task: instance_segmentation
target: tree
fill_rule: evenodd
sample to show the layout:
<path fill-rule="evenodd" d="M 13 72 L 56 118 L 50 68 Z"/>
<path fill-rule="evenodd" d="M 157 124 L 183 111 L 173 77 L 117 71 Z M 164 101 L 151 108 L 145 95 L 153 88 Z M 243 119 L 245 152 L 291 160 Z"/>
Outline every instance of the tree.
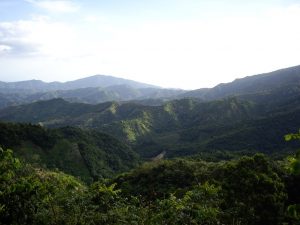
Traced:
<path fill-rule="evenodd" d="M 198 185 L 194 187 L 183 196 L 183 198 L 178 198 L 172 194 L 169 198 L 157 201 L 157 205 L 155 211 L 152 216 L 151 220 L 151 224 L 174 224 L 179 225 L 184 224 L 207 225 L 220 224 L 219 218 L 220 216 L 220 210 L 219 206 L 220 202 L 219 197 L 220 188 L 210 184 L 206 182 L 202 185 Z"/>
<path fill-rule="evenodd" d="M 43 185 L 34 174 L 33 169 L 21 163 L 18 159 L 14 158 L 12 150 L 4 150 L 0 147 L 0 216 L 0 221 L 5 224 L 33 224 L 35 213 L 39 206 L 39 200 L 41 197 Z"/>
<path fill-rule="evenodd" d="M 224 191 L 224 207 L 227 214 L 232 218 L 236 218 L 240 220 L 241 224 L 254 225 L 273 225 L 280 224 L 284 214 L 284 202 L 286 198 L 286 195 L 284 191 L 284 184 L 282 181 L 272 168 L 270 162 L 261 154 L 257 154 L 253 157 L 243 157 L 236 162 L 226 164 L 222 188 Z"/>
<path fill-rule="evenodd" d="M 292 173 L 296 175 L 300 175 L 300 150 L 296 153 L 295 157 L 289 157 L 288 159 L 289 163 L 289 167 L 291 172 Z M 291 133 L 284 136 L 284 137 L 286 141 L 299 140 L 300 138 L 300 131 L 299 129 L 299 133 Z"/>
<path fill-rule="evenodd" d="M 60 172 L 52 172 L 34 168 L 21 162 L 16 158 L 14 158 L 12 150 L 4 150 L 0 148 L 0 224 L 11 225 L 17 225 L 22 224 L 27 225 L 42 225 L 63 224 L 70 225 L 87 224 L 89 215 L 87 212 L 87 194 L 85 186 L 81 184 L 78 180 L 71 176 Z"/>
<path fill-rule="evenodd" d="M 289 186 L 293 186 L 292 190 L 300 188 L 299 187 L 300 173 L 300 149 L 295 155 L 294 157 L 288 157 L 288 165 L 287 167 L 289 171 L 292 175 L 293 184 Z M 296 193 L 294 194 L 293 191 L 289 191 L 289 198 L 290 202 L 293 202 L 293 204 L 289 205 L 287 209 L 287 214 L 290 219 L 296 224 L 300 224 L 300 206 L 299 202 L 295 202 L 295 200 L 297 201 L 293 195 L 299 195 L 299 191 L 295 191 Z M 298 133 L 292 133 L 288 134 L 284 137 L 286 141 L 299 140 L 300 138 L 300 129 Z"/>

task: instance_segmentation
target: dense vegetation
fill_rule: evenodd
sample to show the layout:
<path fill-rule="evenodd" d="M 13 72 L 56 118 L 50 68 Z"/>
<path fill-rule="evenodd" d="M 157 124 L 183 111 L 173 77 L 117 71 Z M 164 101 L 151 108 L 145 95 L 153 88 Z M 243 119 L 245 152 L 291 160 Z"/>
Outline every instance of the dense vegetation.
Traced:
<path fill-rule="evenodd" d="M 86 129 L 93 129 L 107 133 L 127 143 L 139 154 L 144 158 L 152 158 L 163 152 L 168 157 L 174 157 L 190 155 L 197 153 L 221 151 L 234 151 L 263 152 L 269 154 L 287 152 L 292 152 L 300 146 L 299 142 L 286 144 L 282 138 L 284 134 L 298 131 L 300 121 L 300 88 L 299 84 L 300 78 L 300 65 L 266 74 L 239 79 L 227 84 L 222 84 L 210 89 L 200 89 L 201 95 L 197 91 L 181 96 L 174 96 L 177 90 L 156 89 L 143 87 L 143 91 L 148 98 L 158 98 L 158 100 L 136 100 L 132 102 L 107 102 L 97 105 L 78 103 L 71 103 L 61 99 L 53 99 L 4 109 L 0 111 L 0 117 L 2 121 L 40 123 L 48 127 L 55 127 L 74 126 Z M 40 99 L 46 99 L 55 97 L 74 98 L 81 98 L 83 102 L 97 103 L 102 97 L 96 93 L 102 88 L 93 87 L 97 82 L 97 76 L 63 84 L 42 84 L 35 82 L 27 86 L 27 91 L 31 87 L 40 87 L 50 85 L 55 94 L 43 93 Z M 126 99 L 139 99 L 137 89 L 133 90 L 136 86 L 127 87 L 105 86 L 105 88 L 119 93 L 114 97 L 121 96 Z M 163 96 L 173 97 L 179 99 L 166 102 Z M 117 80 L 117 84 L 110 81 L 109 85 L 127 84 Z M 181 99 L 186 96 L 197 97 L 193 99 Z M 21 87 L 19 83 L 12 86 L 16 88 Z M 57 92 L 58 85 L 63 89 Z"/>
<path fill-rule="evenodd" d="M 134 103 L 125 103 L 109 102 L 97 105 L 91 105 L 79 103 L 69 103 L 61 99 L 39 102 L 27 105 L 10 108 L 0 111 L 0 119 L 7 121 L 41 123 L 48 127 L 76 126 L 81 128 L 98 130 L 110 134 L 131 145 L 142 157 L 151 158 L 166 150 L 166 157 L 173 157 L 193 154 L 208 151 L 236 151 L 245 150 L 255 152 L 273 153 L 290 151 L 300 147 L 300 143 L 290 143 L 286 144 L 282 138 L 284 134 L 298 131 L 300 121 L 299 96 L 291 94 L 284 98 L 263 101 L 258 96 L 259 102 L 241 99 L 236 97 L 203 103 L 193 99 L 185 99 L 168 102 L 161 106 L 146 106 Z"/>
<path fill-rule="evenodd" d="M 281 161 L 273 161 L 260 154 L 250 157 L 246 157 L 226 162 L 212 163 L 196 160 L 177 160 L 148 163 L 130 172 L 109 180 L 99 181 L 87 186 L 71 176 L 58 172 L 49 171 L 31 166 L 22 162 L 13 156 L 12 150 L 0 150 L 0 218 L 1 224 L 64 224 L 68 225 L 121 224 L 232 224 L 254 225 L 300 224 L 298 204 L 300 203 L 299 195 L 300 181 L 300 176 L 293 170 L 296 160 L 299 164 L 299 158 L 292 158 L 293 164 L 287 160 Z"/>
<path fill-rule="evenodd" d="M 172 98 L 181 90 L 167 90 L 131 81 L 102 76 L 96 76 L 72 82 L 47 84 L 40 81 L 8 83 L 0 82 L 0 107 L 27 102 L 35 103 L 0 109 L 0 185 L 0 224 L 7 225 L 31 224 L 35 225 L 84 225 L 115 224 L 163 225 L 167 224 L 243 225 L 300 225 L 300 151 L 295 153 L 300 147 L 300 133 L 296 133 L 300 123 L 300 67 L 294 67 L 267 74 L 240 79 L 228 84 L 221 84 L 211 89 L 201 89 L 178 96 L 176 100 L 166 102 L 166 98 Z M 85 104 L 81 102 L 95 103 L 113 99 L 122 100 L 135 99 L 129 102 L 107 102 L 100 104 Z M 144 99 L 140 96 L 147 96 L 154 99 Z M 34 102 L 38 99 L 52 100 Z M 51 99 L 62 96 L 64 99 Z M 105 86 L 99 87 L 99 82 Z"/>
<path fill-rule="evenodd" d="M 38 125 L 22 124 L 0 123 L 0 145 L 6 148 L 13 148 L 17 156 L 30 163 L 42 167 L 52 169 L 56 168 L 69 174 L 79 177 L 85 181 L 90 181 L 112 176 L 113 175 L 133 168 L 139 163 L 139 159 L 136 153 L 128 146 L 122 143 L 109 135 L 93 131 L 84 131 L 78 128 L 67 127 L 58 129 L 46 129 Z"/>

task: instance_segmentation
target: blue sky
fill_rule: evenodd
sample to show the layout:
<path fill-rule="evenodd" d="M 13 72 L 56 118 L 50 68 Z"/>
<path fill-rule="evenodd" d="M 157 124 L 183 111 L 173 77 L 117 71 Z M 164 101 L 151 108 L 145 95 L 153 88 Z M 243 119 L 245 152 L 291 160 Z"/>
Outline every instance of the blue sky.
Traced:
<path fill-rule="evenodd" d="M 99 0 L 0 0 L 0 81 L 11 81 L 37 79 L 47 81 L 63 81 L 72 80 L 96 74 L 104 74 L 117 76 L 167 87 L 191 89 L 214 86 L 219 83 L 232 81 L 233 79 L 300 64 L 300 1 L 290 0 L 254 0 L 250 1 L 226 0 L 115 0 L 108 1 Z"/>

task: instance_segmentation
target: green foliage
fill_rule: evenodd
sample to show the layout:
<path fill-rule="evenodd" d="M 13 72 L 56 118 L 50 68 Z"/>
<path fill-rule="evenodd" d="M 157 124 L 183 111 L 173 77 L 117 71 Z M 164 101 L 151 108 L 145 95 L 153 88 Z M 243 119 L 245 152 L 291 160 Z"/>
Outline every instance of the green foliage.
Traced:
<path fill-rule="evenodd" d="M 295 204 L 293 205 L 289 205 L 287 209 L 287 214 L 294 223 L 295 224 L 300 224 L 300 206 L 299 204 Z"/>
<path fill-rule="evenodd" d="M 158 201 L 158 207 L 155 209 L 157 210 L 153 219 L 152 220 L 153 224 L 200 224 L 204 224 L 208 225 L 215 224 L 219 224 L 219 218 L 220 214 L 218 194 L 220 189 L 206 183 L 204 185 L 200 185 L 195 187 L 191 190 L 186 193 L 182 199 L 178 198 L 172 195 L 167 199 L 162 200 Z"/>
<path fill-rule="evenodd" d="M 299 133 L 294 133 L 286 134 L 284 137 L 286 141 L 292 141 L 290 140 L 300 139 L 300 130 Z"/>
<path fill-rule="evenodd" d="M 180 195 L 185 192 L 188 188 L 201 182 L 207 181 L 210 173 L 213 169 L 211 165 L 202 161 L 196 162 L 180 159 L 177 160 L 156 162 L 142 164 L 142 166 L 128 173 L 119 176 L 114 179 L 120 189 L 122 189 L 123 193 L 128 196 L 133 195 L 137 196 L 142 195 L 144 199 L 150 200 L 167 197 L 173 193 Z"/>
<path fill-rule="evenodd" d="M 35 169 L 20 162 L 18 159 L 14 158 L 11 150 L 4 150 L 0 149 L 0 163 L 1 167 L 0 180 L 0 204 L 1 208 L 0 215 L 0 223 L 9 225 L 26 224 L 37 224 L 41 225 L 60 224 L 84 224 L 87 219 L 86 210 L 86 199 L 87 191 L 86 187 L 79 182 L 74 177 L 61 173 L 45 171 L 41 169 Z"/>
<path fill-rule="evenodd" d="M 73 225 L 111 225 L 116 224 L 179 225 L 184 224 L 189 225 L 246 224 L 279 225 L 285 222 L 292 224 L 299 224 L 298 203 L 299 205 L 298 185 L 293 174 L 285 174 L 284 164 L 270 160 L 262 155 L 256 155 L 252 157 L 244 157 L 229 162 L 219 163 L 210 163 L 194 160 L 182 160 L 165 161 L 149 163 L 131 172 L 118 177 L 114 180 L 107 180 L 99 181 L 87 186 L 71 176 L 60 172 L 49 171 L 24 164 L 14 157 L 11 150 L 4 150 L 0 149 L 0 224 L 11 225 L 23 224 L 42 225 L 54 225 L 58 224 Z M 157 183 L 153 186 L 159 194 L 155 196 L 147 194 L 150 183 Z M 293 191 L 290 187 L 295 187 L 296 197 L 293 197 Z M 288 202 L 293 204 L 286 204 L 286 197 L 287 193 L 289 197 Z M 152 179 L 147 182 L 151 175 L 156 175 Z M 282 180 L 281 176 L 287 177 L 290 179 Z M 141 180 L 144 175 L 146 180 Z M 188 178 L 189 173 L 193 174 Z M 139 191 L 134 190 L 139 187 Z"/>
<path fill-rule="evenodd" d="M 300 149 L 295 155 L 294 157 L 291 156 L 287 158 L 288 163 L 287 168 L 289 172 L 293 175 L 288 187 L 290 189 L 289 192 L 289 202 L 290 204 L 287 209 L 287 214 L 291 221 L 295 224 L 300 224 L 300 199 L 294 196 L 299 196 L 300 180 Z M 293 133 L 285 135 L 285 140 L 288 141 L 295 140 L 299 140 L 300 138 L 300 130 L 299 133 Z"/>
<path fill-rule="evenodd" d="M 290 157 L 288 158 L 289 164 L 289 168 L 291 172 L 297 175 L 300 175 L 300 150 L 296 153 L 295 157 Z M 300 138 L 300 131 L 299 129 L 299 133 L 293 133 L 285 135 L 284 137 L 286 141 L 297 140 L 299 140 Z"/>
<path fill-rule="evenodd" d="M 74 128 L 68 127 L 56 129 L 46 129 L 38 125 L 22 124 L 0 123 L 0 145 L 6 148 L 14 148 L 16 155 L 28 162 L 38 166 L 53 169 L 57 168 L 63 171 L 76 176 L 87 182 L 107 177 L 111 177 L 116 173 L 120 173 L 136 166 L 139 161 L 137 154 L 127 145 L 108 135 L 94 131 L 85 131 L 78 128 Z"/>
<path fill-rule="evenodd" d="M 249 97 L 241 96 L 207 102 L 202 102 L 195 99 L 184 99 L 170 101 L 161 106 L 146 106 L 130 102 L 126 103 L 107 102 L 97 105 L 79 104 L 71 103 L 58 99 L 5 109 L 0 111 L 0 119 L 9 121 L 40 123 L 48 127 L 76 126 L 81 128 L 99 130 L 110 134 L 129 144 L 144 158 L 151 158 L 164 151 L 167 157 L 175 157 L 189 155 L 206 151 L 242 151 L 272 153 L 291 151 L 300 147 L 300 143 L 294 142 L 287 143 L 281 138 L 285 134 L 297 130 L 300 121 L 299 104 L 299 98 L 292 93 L 286 93 L 282 98 L 276 91 L 276 98 L 268 98 L 260 100 L 262 93 Z M 48 143 L 47 140 L 41 143 Z"/>
<path fill-rule="evenodd" d="M 296 175 L 300 175 L 300 151 L 298 151 L 296 155 L 295 156 L 295 157 L 290 156 L 290 157 L 287 158 L 288 162 L 288 164 L 287 169 L 292 173 Z"/>
<path fill-rule="evenodd" d="M 113 185 L 108 186 L 102 183 L 98 182 L 96 183 L 95 183 L 91 186 L 91 190 L 93 197 L 92 196 L 92 201 L 96 206 L 97 204 L 98 209 L 102 211 L 107 212 L 112 208 L 116 206 L 114 204 L 120 200 L 119 194 L 120 192 L 120 190 L 115 190 L 115 188 L 116 184 L 111 184 Z"/>
<path fill-rule="evenodd" d="M 59 172 L 51 172 L 38 170 L 37 174 L 40 180 L 43 184 L 43 187 L 46 194 L 44 198 L 42 199 L 41 204 L 36 212 L 36 216 L 35 221 L 36 224 L 68 224 L 72 225 L 81 224 L 85 224 L 88 219 L 88 208 L 85 206 L 88 202 L 88 195 L 87 188 L 77 180 L 73 177 Z"/>
<path fill-rule="evenodd" d="M 34 220 L 35 214 L 39 204 L 39 199 L 43 197 L 42 184 L 37 178 L 36 176 L 32 175 L 32 168 L 24 166 L 18 159 L 14 158 L 11 150 L 4 150 L 0 147 L 0 204 L 1 208 L 0 215 L 0 221 L 4 224 L 32 224 Z"/>
<path fill-rule="evenodd" d="M 283 218 L 284 204 L 287 196 L 284 190 L 284 184 L 276 172 L 272 168 L 272 166 L 268 160 L 262 155 L 257 154 L 253 157 L 244 157 L 236 162 L 230 163 L 225 165 L 224 176 L 222 180 L 222 188 L 224 191 L 224 206 L 229 214 L 240 220 L 242 224 L 265 225 L 270 225 L 279 224 Z"/>

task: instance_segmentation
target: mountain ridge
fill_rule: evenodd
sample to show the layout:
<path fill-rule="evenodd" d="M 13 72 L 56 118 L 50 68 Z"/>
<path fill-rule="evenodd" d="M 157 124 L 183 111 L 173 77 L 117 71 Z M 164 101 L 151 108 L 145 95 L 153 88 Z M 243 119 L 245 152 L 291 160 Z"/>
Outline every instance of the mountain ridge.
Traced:
<path fill-rule="evenodd" d="M 221 83 L 212 88 L 204 89 L 203 88 L 190 91 L 182 94 L 181 97 L 195 97 L 200 98 L 204 100 L 213 100 L 226 97 L 239 95 L 243 95 L 265 91 L 269 91 L 273 89 L 278 88 L 285 86 L 300 86 L 300 65 L 296 66 L 290 67 L 273 71 L 271 72 L 249 76 L 242 78 L 235 79 L 234 81 L 227 83 Z"/>
<path fill-rule="evenodd" d="M 72 103 L 60 98 L 46 101 L 40 101 L 29 104 L 7 108 L 0 110 L 0 120 L 14 122 L 38 123 L 51 128 L 67 126 L 73 126 L 86 129 L 96 130 L 107 133 L 128 144 L 143 157 L 151 158 L 165 150 L 167 157 L 172 157 L 195 154 L 202 151 L 227 150 L 235 151 L 240 148 L 244 150 L 265 152 L 270 153 L 287 149 L 292 150 L 295 146 L 285 143 L 283 139 L 283 134 L 297 132 L 300 122 L 300 66 L 272 72 L 261 76 L 247 77 L 227 84 L 223 84 L 214 89 L 202 90 L 202 96 L 195 98 L 182 98 L 163 101 L 159 104 L 148 105 L 142 104 L 138 101 L 110 101 L 98 104 Z M 276 143 L 279 149 L 274 149 L 271 139 Z M 268 142 L 261 141 L 265 135 Z"/>
<path fill-rule="evenodd" d="M 166 157 L 173 157 L 194 154 L 211 149 L 236 151 L 240 148 L 250 151 L 259 151 L 271 153 L 278 150 L 272 148 L 272 142 L 258 142 L 259 137 L 266 136 L 266 140 L 274 139 L 273 143 L 278 143 L 280 152 L 285 148 L 293 148 L 290 144 L 286 144 L 283 139 L 283 134 L 297 131 L 300 120 L 299 114 L 300 106 L 300 95 L 282 99 L 275 104 L 267 104 L 263 102 L 255 102 L 234 97 L 205 102 L 194 99 L 173 100 L 160 106 L 146 106 L 131 102 L 127 103 L 109 102 L 94 105 L 79 103 L 70 103 L 62 99 L 56 99 L 34 103 L 26 105 L 8 108 L 0 111 L 0 120 L 14 122 L 25 122 L 38 123 L 50 128 L 70 126 L 101 131 L 129 144 L 143 157 L 150 158 L 166 150 Z M 249 140 L 244 144 L 243 140 Z"/>
<path fill-rule="evenodd" d="M 237 79 L 229 83 L 222 83 L 212 88 L 203 88 L 190 91 L 178 89 L 170 89 L 162 88 L 126 79 L 103 75 L 97 75 L 63 83 L 56 82 L 46 83 L 37 80 L 23 81 L 12 83 L 6 83 L 0 82 L 0 108 L 4 108 L 9 106 L 35 102 L 42 100 L 47 100 L 55 98 L 62 98 L 68 101 L 73 102 L 96 104 L 102 103 L 108 101 L 118 101 L 122 102 L 131 101 L 140 102 L 141 104 L 160 105 L 169 100 L 188 98 L 197 98 L 203 101 L 210 101 L 232 96 L 243 96 L 246 100 L 247 96 L 251 99 L 251 95 L 256 95 L 259 93 L 263 97 L 271 96 L 275 89 L 280 89 L 286 93 L 288 88 L 297 93 L 300 89 L 300 66 L 296 66 L 258 75 L 249 76 Z"/>
<path fill-rule="evenodd" d="M 125 84 L 132 87 L 137 88 L 160 88 L 160 87 L 153 85 L 126 79 L 108 75 L 94 75 L 82 78 L 71 81 L 61 82 L 56 81 L 50 82 L 45 82 L 41 80 L 30 80 L 11 82 L 6 82 L 0 81 L 0 91 L 6 91 L 11 89 L 22 90 L 30 90 L 34 92 L 40 91 L 67 90 L 90 87 L 106 87 L 118 85 L 123 85 Z"/>
<path fill-rule="evenodd" d="M 55 98 L 62 98 L 71 102 L 87 103 L 94 104 L 102 103 L 108 101 L 124 101 L 153 99 L 153 105 L 166 99 L 171 99 L 180 94 L 184 93 L 184 90 L 176 89 L 166 89 L 156 86 L 130 80 L 106 75 L 96 75 L 72 81 L 64 82 L 52 82 L 48 83 L 38 80 L 33 80 L 7 83 L 3 82 L 0 82 L 0 108 L 4 108 L 10 106 L 30 103 L 42 100 L 47 100 Z M 144 101 L 145 105 L 148 101 Z M 155 99 L 160 99 L 156 101 Z"/>

